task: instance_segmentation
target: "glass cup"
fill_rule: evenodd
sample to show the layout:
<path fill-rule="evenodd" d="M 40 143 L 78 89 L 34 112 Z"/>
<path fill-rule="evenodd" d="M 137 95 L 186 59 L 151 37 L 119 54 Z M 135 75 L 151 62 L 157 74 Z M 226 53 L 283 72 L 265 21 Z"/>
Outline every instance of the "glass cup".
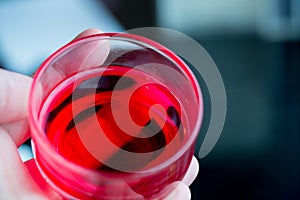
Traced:
<path fill-rule="evenodd" d="M 51 187 L 60 195 L 66 199 L 141 199 L 162 198 L 170 193 L 173 188 L 168 186 L 174 182 L 182 180 L 189 166 L 194 152 L 195 144 L 202 120 L 203 110 L 202 94 L 196 78 L 187 65 L 175 54 L 165 47 L 149 39 L 137 35 L 122 33 L 103 33 L 76 39 L 58 50 L 48 58 L 43 63 L 35 74 L 30 94 L 29 117 L 35 161 L 40 173 Z"/>

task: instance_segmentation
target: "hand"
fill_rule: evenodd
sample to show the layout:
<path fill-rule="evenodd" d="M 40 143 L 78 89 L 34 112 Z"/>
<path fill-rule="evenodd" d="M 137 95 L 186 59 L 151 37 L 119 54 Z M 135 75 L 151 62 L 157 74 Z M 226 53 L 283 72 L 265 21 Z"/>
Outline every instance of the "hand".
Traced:
<path fill-rule="evenodd" d="M 0 167 L 0 199 L 40 200 L 41 199 L 61 199 L 56 193 L 51 190 L 49 186 L 44 186 L 41 188 L 40 180 L 38 186 L 36 182 L 37 177 L 33 178 L 24 164 L 19 157 L 17 149 L 30 135 L 28 128 L 27 115 L 28 100 L 29 92 L 32 81 L 30 77 L 0 69 L 0 90 L 1 94 L 0 105 L 0 158 L 1 162 Z M 164 200 L 172 200 L 176 199 L 181 200 L 190 199 L 191 197 L 190 191 L 188 187 L 193 181 L 197 175 L 199 169 L 199 165 L 195 157 L 193 159 L 189 169 L 182 182 L 175 182 L 176 186 L 173 192 Z M 92 34 L 99 33 L 99 30 L 93 29 L 88 29 L 77 36 L 76 38 L 86 36 Z M 35 162 L 31 162 L 32 165 Z"/>

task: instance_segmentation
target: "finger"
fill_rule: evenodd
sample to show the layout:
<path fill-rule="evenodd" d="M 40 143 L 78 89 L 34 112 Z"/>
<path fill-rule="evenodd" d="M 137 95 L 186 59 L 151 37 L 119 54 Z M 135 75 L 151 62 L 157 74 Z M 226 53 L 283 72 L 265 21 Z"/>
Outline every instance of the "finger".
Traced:
<path fill-rule="evenodd" d="M 73 40 L 77 39 L 91 35 L 95 34 L 104 33 L 100 30 L 95 28 L 89 28 L 91 29 L 87 29 L 82 32 L 76 36 Z"/>
<path fill-rule="evenodd" d="M 197 176 L 197 175 L 199 171 L 199 163 L 195 157 L 194 155 L 193 157 L 187 172 L 182 181 L 182 182 L 188 186 L 190 186 Z"/>
<path fill-rule="evenodd" d="M 30 77 L 16 73 L 7 71 L 0 68 L 0 90 L 1 94 L 0 105 L 0 124 L 14 121 L 24 119 L 27 115 L 27 108 L 29 92 L 32 81 Z"/>
<path fill-rule="evenodd" d="M 52 67 L 50 67 L 45 71 L 43 75 L 43 79 L 48 82 L 54 83 L 58 83 L 65 77 L 73 74 L 79 71 L 83 71 L 83 70 L 102 65 L 106 59 L 109 53 L 110 46 L 108 40 L 97 40 L 97 41 L 82 43 L 79 45 L 71 47 L 65 54 L 65 55 L 58 58 L 51 63 Z M 87 36 L 95 34 L 104 33 L 97 29 L 87 29 L 81 33 L 73 39 L 78 39 Z"/>
<path fill-rule="evenodd" d="M 93 42 L 89 42 L 82 44 L 68 52 L 68 56 L 62 57 L 54 66 L 55 69 L 61 72 L 62 71 L 66 74 L 71 73 L 69 72 L 74 72 L 74 70 L 80 71 L 91 67 L 95 67 L 100 65 L 104 62 L 108 55 L 109 51 L 109 44 L 108 40 L 100 40 Z M 104 33 L 100 30 L 96 29 L 92 28 L 93 29 L 88 29 L 82 32 L 73 39 L 73 40 L 92 35 L 97 34 Z M 59 68 L 63 67 L 64 70 L 59 69 Z"/>
<path fill-rule="evenodd" d="M 22 144 L 28 139 L 30 135 L 28 121 L 26 117 L 25 119 L 23 119 L 11 122 L 1 125 L 2 128 L 9 134 L 16 145 L 18 147 Z"/>
<path fill-rule="evenodd" d="M 46 199 L 41 190 L 40 190 L 32 179 L 24 165 L 23 165 L 17 152 L 17 148 L 15 144 L 11 138 L 8 134 L 4 129 L 0 128 L 0 158 L 1 162 L 0 169 L 0 199 L 34 199 L 38 200 L 42 199 Z"/>
<path fill-rule="evenodd" d="M 172 192 L 166 197 L 162 200 L 190 200 L 191 198 L 191 194 L 190 190 L 188 186 L 181 182 L 175 182 L 167 186 L 166 190 L 172 190 Z"/>

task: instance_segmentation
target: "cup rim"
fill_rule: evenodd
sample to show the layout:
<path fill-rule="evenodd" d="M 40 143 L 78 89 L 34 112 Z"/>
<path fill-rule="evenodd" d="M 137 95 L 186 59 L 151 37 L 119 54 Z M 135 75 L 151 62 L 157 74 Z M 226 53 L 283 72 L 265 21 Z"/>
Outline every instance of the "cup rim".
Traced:
<path fill-rule="evenodd" d="M 193 81 L 193 90 L 195 91 L 199 106 L 197 119 L 195 125 L 191 128 L 192 132 L 186 142 L 179 151 L 163 162 L 158 165 L 141 172 L 144 173 L 152 173 L 158 170 L 162 169 L 167 166 L 179 159 L 191 146 L 196 139 L 200 130 L 202 123 L 204 111 L 203 104 L 203 99 L 202 92 L 196 77 L 188 65 L 178 56 L 166 47 L 148 38 L 142 36 L 126 33 L 111 32 L 109 33 L 103 33 L 91 35 L 83 37 L 73 40 L 60 48 L 50 55 L 40 66 L 34 74 L 32 83 L 30 91 L 29 100 L 28 110 L 29 114 L 28 119 L 33 123 L 29 123 L 31 131 L 31 135 L 32 139 L 35 144 L 36 149 L 42 148 L 44 152 L 48 152 L 50 156 L 62 165 L 66 165 L 71 170 L 76 171 L 81 174 L 93 174 L 93 176 L 108 176 L 112 179 L 113 174 L 108 172 L 102 171 L 98 171 L 91 169 L 85 168 L 65 158 L 55 151 L 48 139 L 46 138 L 46 134 L 40 134 L 45 132 L 44 131 L 38 120 L 38 111 L 35 110 L 33 103 L 35 91 L 39 79 L 49 64 L 58 56 L 65 51 L 85 41 L 90 39 L 113 38 L 113 37 L 122 38 L 128 40 L 132 40 L 140 44 L 146 44 L 159 51 L 163 50 L 163 53 L 173 60 L 175 64 L 183 68 L 185 75 L 188 79 Z M 37 143 L 41 143 L 44 145 L 37 145 Z"/>

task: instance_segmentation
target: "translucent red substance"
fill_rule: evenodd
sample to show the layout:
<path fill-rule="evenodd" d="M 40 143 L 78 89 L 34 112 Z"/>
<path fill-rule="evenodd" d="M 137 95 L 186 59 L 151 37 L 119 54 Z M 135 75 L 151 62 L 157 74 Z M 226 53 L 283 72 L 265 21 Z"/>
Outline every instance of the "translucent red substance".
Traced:
<path fill-rule="evenodd" d="M 180 105 L 176 98 L 163 84 L 140 71 L 133 68 L 116 66 L 103 67 L 102 71 L 98 71 L 87 73 L 75 77 L 69 77 L 67 81 L 63 81 L 64 86 L 52 92 L 47 101 L 49 102 L 45 124 L 45 131 L 48 138 L 58 152 L 67 159 L 81 166 L 98 170 L 102 170 L 117 171 L 105 164 L 105 160 L 101 162 L 93 156 L 81 139 L 80 134 L 91 133 L 98 134 L 98 131 L 103 131 L 104 135 L 115 145 L 121 149 L 135 153 L 149 153 L 164 148 L 178 134 L 183 135 L 181 124 L 181 111 Z M 160 154 L 155 154 L 148 160 L 130 160 L 137 169 L 142 168 L 157 157 Z M 103 147 L 101 154 L 108 160 L 118 155 L 118 152 L 110 152 L 109 148 Z M 134 124 L 137 126 L 129 127 L 124 127 L 124 124 L 129 126 Z M 119 158 L 125 161 L 127 158 Z M 117 123 L 120 121 L 121 125 Z M 128 130 L 131 131 L 129 135 Z"/>

